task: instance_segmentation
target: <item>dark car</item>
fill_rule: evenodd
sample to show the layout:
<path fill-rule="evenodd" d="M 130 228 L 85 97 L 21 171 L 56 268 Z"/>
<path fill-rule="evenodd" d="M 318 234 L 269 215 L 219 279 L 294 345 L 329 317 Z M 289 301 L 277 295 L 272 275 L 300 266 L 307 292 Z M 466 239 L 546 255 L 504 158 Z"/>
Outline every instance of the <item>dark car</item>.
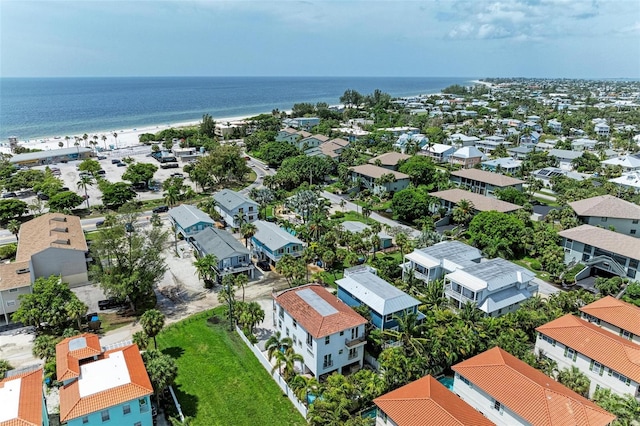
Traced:
<path fill-rule="evenodd" d="M 106 173 L 106 171 L 102 169 L 101 169 L 96 173 L 99 175 L 105 175 Z"/>
<path fill-rule="evenodd" d="M 49 196 L 41 192 L 38 192 L 37 194 L 37 198 L 41 200 L 45 201 L 49 200 Z"/>
<path fill-rule="evenodd" d="M 169 207 L 165 205 L 161 206 L 159 206 L 153 209 L 152 212 L 155 213 L 163 213 L 168 211 L 169 209 Z"/>
<path fill-rule="evenodd" d="M 68 191 L 70 190 L 69 187 L 63 187 L 62 186 L 61 191 Z"/>
<path fill-rule="evenodd" d="M 124 306 L 125 303 L 121 301 L 116 298 L 108 298 L 110 299 L 102 300 L 98 301 L 98 306 L 100 310 L 115 308 L 119 307 Z"/>
<path fill-rule="evenodd" d="M 176 168 L 180 167 L 178 163 L 173 163 L 173 162 L 171 163 L 164 163 L 159 166 L 163 169 Z"/>
<path fill-rule="evenodd" d="M 111 162 L 112 164 L 116 164 L 121 163 L 120 159 L 112 159 Z"/>
<path fill-rule="evenodd" d="M 100 227 L 104 225 L 105 221 L 106 220 L 98 220 L 95 224 L 96 227 Z"/>
<path fill-rule="evenodd" d="M 99 160 L 104 160 L 108 158 L 105 156 L 97 156 L 98 161 Z"/>
<path fill-rule="evenodd" d="M 122 162 L 118 162 L 117 165 L 117 167 L 126 167 L 126 164 Z"/>
<path fill-rule="evenodd" d="M 13 198 L 17 197 L 17 194 L 14 192 L 10 192 L 2 194 L 2 198 Z"/>
<path fill-rule="evenodd" d="M 170 175 L 171 177 L 180 178 L 184 178 L 184 175 L 181 173 L 174 173 Z"/>

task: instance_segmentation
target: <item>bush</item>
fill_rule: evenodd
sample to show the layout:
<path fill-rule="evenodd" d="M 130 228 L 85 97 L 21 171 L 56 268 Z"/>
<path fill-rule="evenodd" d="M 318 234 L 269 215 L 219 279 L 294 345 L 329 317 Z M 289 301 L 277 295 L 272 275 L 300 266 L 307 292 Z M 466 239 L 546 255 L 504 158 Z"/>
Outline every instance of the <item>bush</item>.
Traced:
<path fill-rule="evenodd" d="M 0 259 L 3 260 L 13 258 L 15 257 L 17 250 L 17 244 L 13 243 L 12 244 L 8 244 L 3 246 L 0 246 Z"/>
<path fill-rule="evenodd" d="M 529 262 L 531 268 L 535 271 L 540 271 L 541 269 L 541 265 L 539 261 L 537 260 L 531 260 L 530 263 Z"/>
<path fill-rule="evenodd" d="M 344 218 L 345 215 L 344 212 L 340 211 L 336 211 L 331 217 L 333 219 L 337 219 Z"/>

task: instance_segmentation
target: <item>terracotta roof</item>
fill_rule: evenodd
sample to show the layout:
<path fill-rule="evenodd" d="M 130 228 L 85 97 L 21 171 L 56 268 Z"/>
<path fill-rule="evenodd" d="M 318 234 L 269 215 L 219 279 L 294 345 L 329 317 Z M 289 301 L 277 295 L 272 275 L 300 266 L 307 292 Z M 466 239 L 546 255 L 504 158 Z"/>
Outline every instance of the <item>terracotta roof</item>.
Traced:
<path fill-rule="evenodd" d="M 0 426 L 41 426 L 43 423 L 43 389 L 42 385 L 43 379 L 43 371 L 41 368 L 36 370 L 19 374 L 0 380 L 0 396 L 4 390 L 9 391 L 13 386 L 17 385 L 16 381 L 19 381 L 19 394 L 17 412 L 17 416 L 4 421 L 0 421 Z M 2 398 L 3 402 L 0 413 L 5 410 L 15 410 L 15 406 L 5 406 L 8 398 Z"/>
<path fill-rule="evenodd" d="M 570 314 L 569 314 L 536 328 L 537 331 L 612 369 L 640 384 L 640 346 L 626 339 L 605 330 L 592 323 L 583 320 Z"/>
<path fill-rule="evenodd" d="M 631 304 L 617 299 L 611 296 L 607 296 L 579 309 L 583 312 L 632 333 L 637 336 L 640 336 L 640 308 Z"/>
<path fill-rule="evenodd" d="M 471 169 L 463 169 L 451 172 L 451 176 L 455 176 L 491 184 L 491 185 L 499 187 L 506 187 L 525 183 L 524 181 L 500 174 L 478 169 Z"/>
<path fill-rule="evenodd" d="M 376 160 L 380 160 L 380 164 L 388 166 L 395 166 L 401 161 L 411 158 L 411 155 L 404 154 L 399 152 L 388 152 L 372 158 L 369 161 L 370 164 L 375 164 Z"/>
<path fill-rule="evenodd" d="M 640 219 L 640 206 L 610 195 L 602 195 L 568 203 L 571 208 L 575 211 L 578 216 L 590 216 L 629 219 L 636 220 Z"/>
<path fill-rule="evenodd" d="M 422 426 L 428 424 L 443 426 L 463 426 L 467 425 L 482 426 L 495 425 L 465 402 L 430 375 L 428 375 L 393 391 L 376 398 L 374 402 L 397 426 Z"/>
<path fill-rule="evenodd" d="M 31 286 L 31 275 L 29 271 L 30 266 L 28 261 L 24 261 L 22 262 L 15 262 L 4 264 L 0 264 L 0 291 L 16 288 Z M 21 271 L 21 273 L 17 273 L 17 271 Z"/>
<path fill-rule="evenodd" d="M 500 212 L 510 212 L 523 208 L 521 206 L 485 196 L 461 189 L 456 188 L 447 190 L 429 193 L 429 195 L 457 204 L 462 200 L 465 199 L 473 203 L 474 209 L 481 212 L 494 210 Z"/>
<path fill-rule="evenodd" d="M 321 338 L 343 330 L 356 327 L 367 323 L 366 319 L 361 316 L 321 286 L 311 284 L 287 290 L 273 296 L 276 302 L 309 333 L 315 338 Z M 305 290 L 309 290 L 317 295 L 319 299 L 312 296 L 318 303 L 309 303 L 310 298 L 306 296 Z M 328 304 L 331 307 L 325 310 Z"/>
<path fill-rule="evenodd" d="M 80 335 L 66 338 L 56 345 L 56 365 L 57 381 L 63 381 L 71 379 L 80 375 L 80 369 L 79 362 L 84 359 L 98 356 L 103 352 L 97 335 L 90 333 L 85 333 Z M 70 349 L 70 342 L 76 340 L 80 343 L 72 344 Z M 84 342 L 79 341 L 84 338 Z"/>
<path fill-rule="evenodd" d="M 640 239 L 605 229 L 585 224 L 577 227 L 558 232 L 559 236 L 593 246 L 609 252 L 635 259 L 640 260 Z"/>
<path fill-rule="evenodd" d="M 370 164 L 365 164 L 349 168 L 351 170 L 364 176 L 370 177 L 376 179 L 380 178 L 383 174 L 393 174 L 396 179 L 409 179 L 409 176 L 403 173 Z"/>
<path fill-rule="evenodd" d="M 92 379 L 88 377 L 81 377 L 69 384 L 60 388 L 60 419 L 62 423 L 73 419 L 149 395 L 154 392 L 138 348 L 135 344 L 105 352 L 103 359 L 108 359 L 111 354 L 122 352 L 130 379 L 128 383 L 113 387 L 81 397 L 80 392 L 80 381 Z M 98 360 L 92 362 L 102 362 Z"/>
<path fill-rule="evenodd" d="M 32 255 L 40 252 L 50 247 L 54 247 L 68 249 L 86 251 L 88 250 L 85 238 L 79 217 L 57 213 L 47 213 L 22 224 L 19 233 L 19 241 L 16 256 L 16 261 L 26 261 L 30 260 Z"/>
<path fill-rule="evenodd" d="M 470 381 L 474 386 L 479 388 L 533 426 L 598 425 L 607 425 L 614 420 L 614 416 L 587 399 L 581 396 L 498 347 L 493 348 L 453 366 L 452 369 Z"/>

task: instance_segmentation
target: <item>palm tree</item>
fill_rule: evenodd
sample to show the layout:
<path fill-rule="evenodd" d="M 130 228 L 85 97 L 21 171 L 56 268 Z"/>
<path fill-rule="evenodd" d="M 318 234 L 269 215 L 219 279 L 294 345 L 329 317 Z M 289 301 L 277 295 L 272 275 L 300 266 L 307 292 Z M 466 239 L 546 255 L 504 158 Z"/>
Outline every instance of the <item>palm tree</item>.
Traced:
<path fill-rule="evenodd" d="M 118 147 L 117 138 L 118 134 L 115 132 L 114 131 L 113 136 L 115 140 L 115 145 L 117 149 Z"/>
<path fill-rule="evenodd" d="M 257 227 L 252 223 L 246 223 L 241 226 L 240 231 L 242 235 L 245 240 L 245 246 L 248 247 L 248 240 L 252 237 L 254 236 L 257 231 Z"/>
<path fill-rule="evenodd" d="M 455 222 L 466 226 L 473 216 L 474 206 L 472 202 L 465 199 L 463 199 L 458 202 L 456 206 L 452 212 L 452 217 Z"/>
<path fill-rule="evenodd" d="M 265 313 L 259 303 L 254 301 L 246 304 L 245 308 L 240 315 L 239 322 L 249 329 L 252 334 L 256 324 L 257 324 L 263 321 L 265 317 Z"/>
<path fill-rule="evenodd" d="M 105 151 L 107 149 L 106 140 L 107 142 L 107 137 L 103 134 L 101 137 L 102 142 L 103 141 Z"/>
<path fill-rule="evenodd" d="M 133 343 L 136 344 L 141 351 L 145 350 L 148 346 L 149 342 L 149 336 L 143 331 L 139 331 L 134 333 L 133 332 L 132 339 Z"/>
<path fill-rule="evenodd" d="M 291 381 L 289 385 L 294 392 L 299 401 L 303 402 L 306 405 L 308 402 L 308 397 L 309 393 L 317 396 L 321 393 L 322 389 L 321 385 L 315 377 L 309 377 L 300 375 L 296 375 Z"/>
<path fill-rule="evenodd" d="M 293 343 L 291 337 L 282 337 L 280 331 L 277 331 L 269 337 L 265 344 L 265 348 L 267 349 L 267 355 L 269 360 L 271 360 L 276 352 L 282 352 L 292 347 Z"/>
<path fill-rule="evenodd" d="M 18 236 L 21 225 L 21 224 L 18 220 L 14 219 L 13 219 L 8 222 L 7 226 L 7 230 L 16 236 L 16 241 L 18 241 Z"/>
<path fill-rule="evenodd" d="M 415 355 L 422 353 L 427 340 L 422 337 L 421 338 L 423 325 L 418 323 L 418 314 L 413 312 L 400 316 L 394 316 L 398 326 L 398 330 L 389 329 L 385 329 L 383 333 L 384 335 L 402 343 L 406 351 L 409 351 Z"/>
<path fill-rule="evenodd" d="M 175 205 L 180 199 L 180 189 L 172 184 L 163 195 L 165 203 L 169 206 L 171 207 Z"/>
<path fill-rule="evenodd" d="M 3 359 L 0 359 L 0 377 L 4 377 L 5 373 L 13 369 L 12 365 L 7 361 Z"/>
<path fill-rule="evenodd" d="M 217 272 L 218 260 L 216 256 L 212 254 L 205 254 L 207 255 L 198 258 L 193 264 L 195 266 L 198 277 L 205 282 L 205 286 L 209 282 L 214 282 L 217 278 Z"/>
<path fill-rule="evenodd" d="M 590 381 L 587 376 L 583 373 L 575 366 L 571 366 L 571 369 L 563 369 L 558 372 L 557 378 L 558 382 L 559 382 L 575 392 L 587 398 L 589 392 L 590 386 Z"/>
<path fill-rule="evenodd" d="M 164 325 L 165 321 L 165 317 L 159 310 L 155 309 L 150 309 L 145 312 L 140 318 L 140 323 L 146 335 L 154 339 L 154 344 L 156 350 L 157 348 L 157 343 L 156 338 L 157 334 L 161 331 Z"/>
<path fill-rule="evenodd" d="M 143 360 L 148 374 L 156 395 L 156 402 L 159 407 L 159 397 L 162 391 L 174 383 L 177 373 L 177 366 L 174 359 L 170 356 L 163 353 L 157 350 L 149 350 L 142 353 Z"/>
<path fill-rule="evenodd" d="M 242 212 L 237 212 L 233 217 L 235 228 L 241 228 L 247 221 L 246 215 Z"/>
<path fill-rule="evenodd" d="M 84 146 L 87 147 L 87 141 L 89 137 L 87 133 L 83 134 L 82 139 L 84 142 Z"/>
<path fill-rule="evenodd" d="M 245 287 L 248 282 L 248 275 L 241 273 L 234 276 L 234 283 L 236 287 L 240 287 L 242 290 L 242 302 L 246 301 L 245 300 Z"/>
<path fill-rule="evenodd" d="M 69 146 L 69 142 L 70 138 L 69 136 L 65 136 L 64 140 L 65 138 L 67 149 Z"/>
<path fill-rule="evenodd" d="M 67 314 L 70 319 L 77 321 L 78 331 L 81 331 L 81 320 L 83 316 L 87 313 L 88 307 L 81 301 L 77 298 L 73 298 L 65 305 L 65 309 Z"/>
<path fill-rule="evenodd" d="M 80 189 L 84 190 L 85 196 L 85 200 L 87 205 L 87 209 L 91 208 L 90 207 L 89 198 L 87 191 L 88 187 L 92 187 L 95 182 L 93 176 L 89 175 L 82 175 L 79 180 L 76 184 L 77 188 Z"/>
<path fill-rule="evenodd" d="M 275 362 L 271 372 L 272 374 L 277 369 L 287 382 L 295 373 L 294 367 L 296 361 L 303 362 L 304 360 L 303 356 L 297 353 L 290 347 L 283 351 L 276 351 L 274 357 L 275 355 Z"/>

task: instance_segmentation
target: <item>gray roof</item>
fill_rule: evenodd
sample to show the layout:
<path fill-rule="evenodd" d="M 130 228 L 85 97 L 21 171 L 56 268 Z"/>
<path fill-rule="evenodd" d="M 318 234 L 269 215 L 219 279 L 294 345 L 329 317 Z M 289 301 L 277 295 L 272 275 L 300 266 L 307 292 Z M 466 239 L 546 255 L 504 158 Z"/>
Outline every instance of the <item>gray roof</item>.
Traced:
<path fill-rule="evenodd" d="M 259 220 L 253 223 L 256 226 L 257 230 L 253 238 L 259 241 L 271 250 L 277 250 L 291 243 L 303 245 L 302 241 L 297 238 L 275 224 L 261 220 Z"/>
<path fill-rule="evenodd" d="M 220 191 L 215 193 L 213 197 L 216 202 L 221 208 L 225 210 L 230 211 L 246 203 L 248 203 L 258 207 L 258 204 L 254 201 L 244 195 L 229 189 L 224 189 Z"/>
<path fill-rule="evenodd" d="M 216 222 L 211 217 L 202 211 L 191 205 L 183 204 L 168 211 L 168 215 L 181 227 L 184 229 L 197 224 L 201 222 L 208 223 L 212 225 Z"/>
<path fill-rule="evenodd" d="M 453 270 L 459 267 L 463 268 L 468 266 L 475 265 L 482 256 L 481 251 L 476 248 L 463 243 L 459 241 L 444 241 L 434 245 L 416 250 L 405 257 L 417 263 L 430 268 L 436 265 L 441 265 L 448 270 Z"/>
<path fill-rule="evenodd" d="M 457 270 L 445 276 L 453 281 L 458 282 L 475 291 L 486 288 L 489 291 L 495 291 L 512 285 L 515 283 L 526 283 L 532 280 L 536 276 L 532 272 L 518 265 L 501 258 L 496 258 Z"/>
<path fill-rule="evenodd" d="M 349 232 L 356 233 L 362 232 L 370 228 L 370 226 L 362 222 L 356 221 L 345 221 L 340 224 L 344 230 Z M 387 239 L 391 239 L 392 237 L 382 231 L 380 231 L 377 235 L 381 238 Z"/>
<path fill-rule="evenodd" d="M 548 155 L 551 156 L 558 158 L 572 160 L 581 157 L 583 152 L 581 151 L 577 151 L 557 149 L 551 149 Z"/>
<path fill-rule="evenodd" d="M 588 244 L 606 251 L 633 259 L 640 260 L 640 238 L 636 238 L 632 236 L 618 233 L 610 230 L 585 224 L 574 228 L 568 229 L 558 232 L 558 235 L 564 238 L 574 240 L 584 244 Z"/>
<path fill-rule="evenodd" d="M 530 291 L 526 289 L 519 289 L 516 287 L 512 287 L 490 295 L 477 307 L 483 311 L 489 313 L 496 311 L 527 300 L 533 296 Z"/>
<path fill-rule="evenodd" d="M 251 251 L 229 233 L 226 231 L 211 227 L 212 228 L 207 228 L 193 236 L 194 243 L 206 254 L 214 254 L 219 261 L 233 256 L 244 255 L 249 255 Z"/>
<path fill-rule="evenodd" d="M 640 220 L 640 206 L 635 204 L 618 198 L 611 195 L 603 195 L 568 203 L 571 208 L 575 211 L 578 216 L 585 216 L 604 217 L 625 219 L 636 220 Z"/>
<path fill-rule="evenodd" d="M 54 157 L 65 156 L 75 154 L 91 152 L 92 150 L 88 148 L 80 147 L 69 147 L 71 148 L 66 148 L 47 150 L 14 155 L 9 161 L 12 163 L 23 161 L 27 161 L 45 159 Z"/>
<path fill-rule="evenodd" d="M 341 279 L 336 281 L 337 284 L 368 306 L 374 311 L 382 315 L 391 314 L 421 304 L 418 300 L 405 293 L 368 270 L 358 270 L 353 272 Z"/>

